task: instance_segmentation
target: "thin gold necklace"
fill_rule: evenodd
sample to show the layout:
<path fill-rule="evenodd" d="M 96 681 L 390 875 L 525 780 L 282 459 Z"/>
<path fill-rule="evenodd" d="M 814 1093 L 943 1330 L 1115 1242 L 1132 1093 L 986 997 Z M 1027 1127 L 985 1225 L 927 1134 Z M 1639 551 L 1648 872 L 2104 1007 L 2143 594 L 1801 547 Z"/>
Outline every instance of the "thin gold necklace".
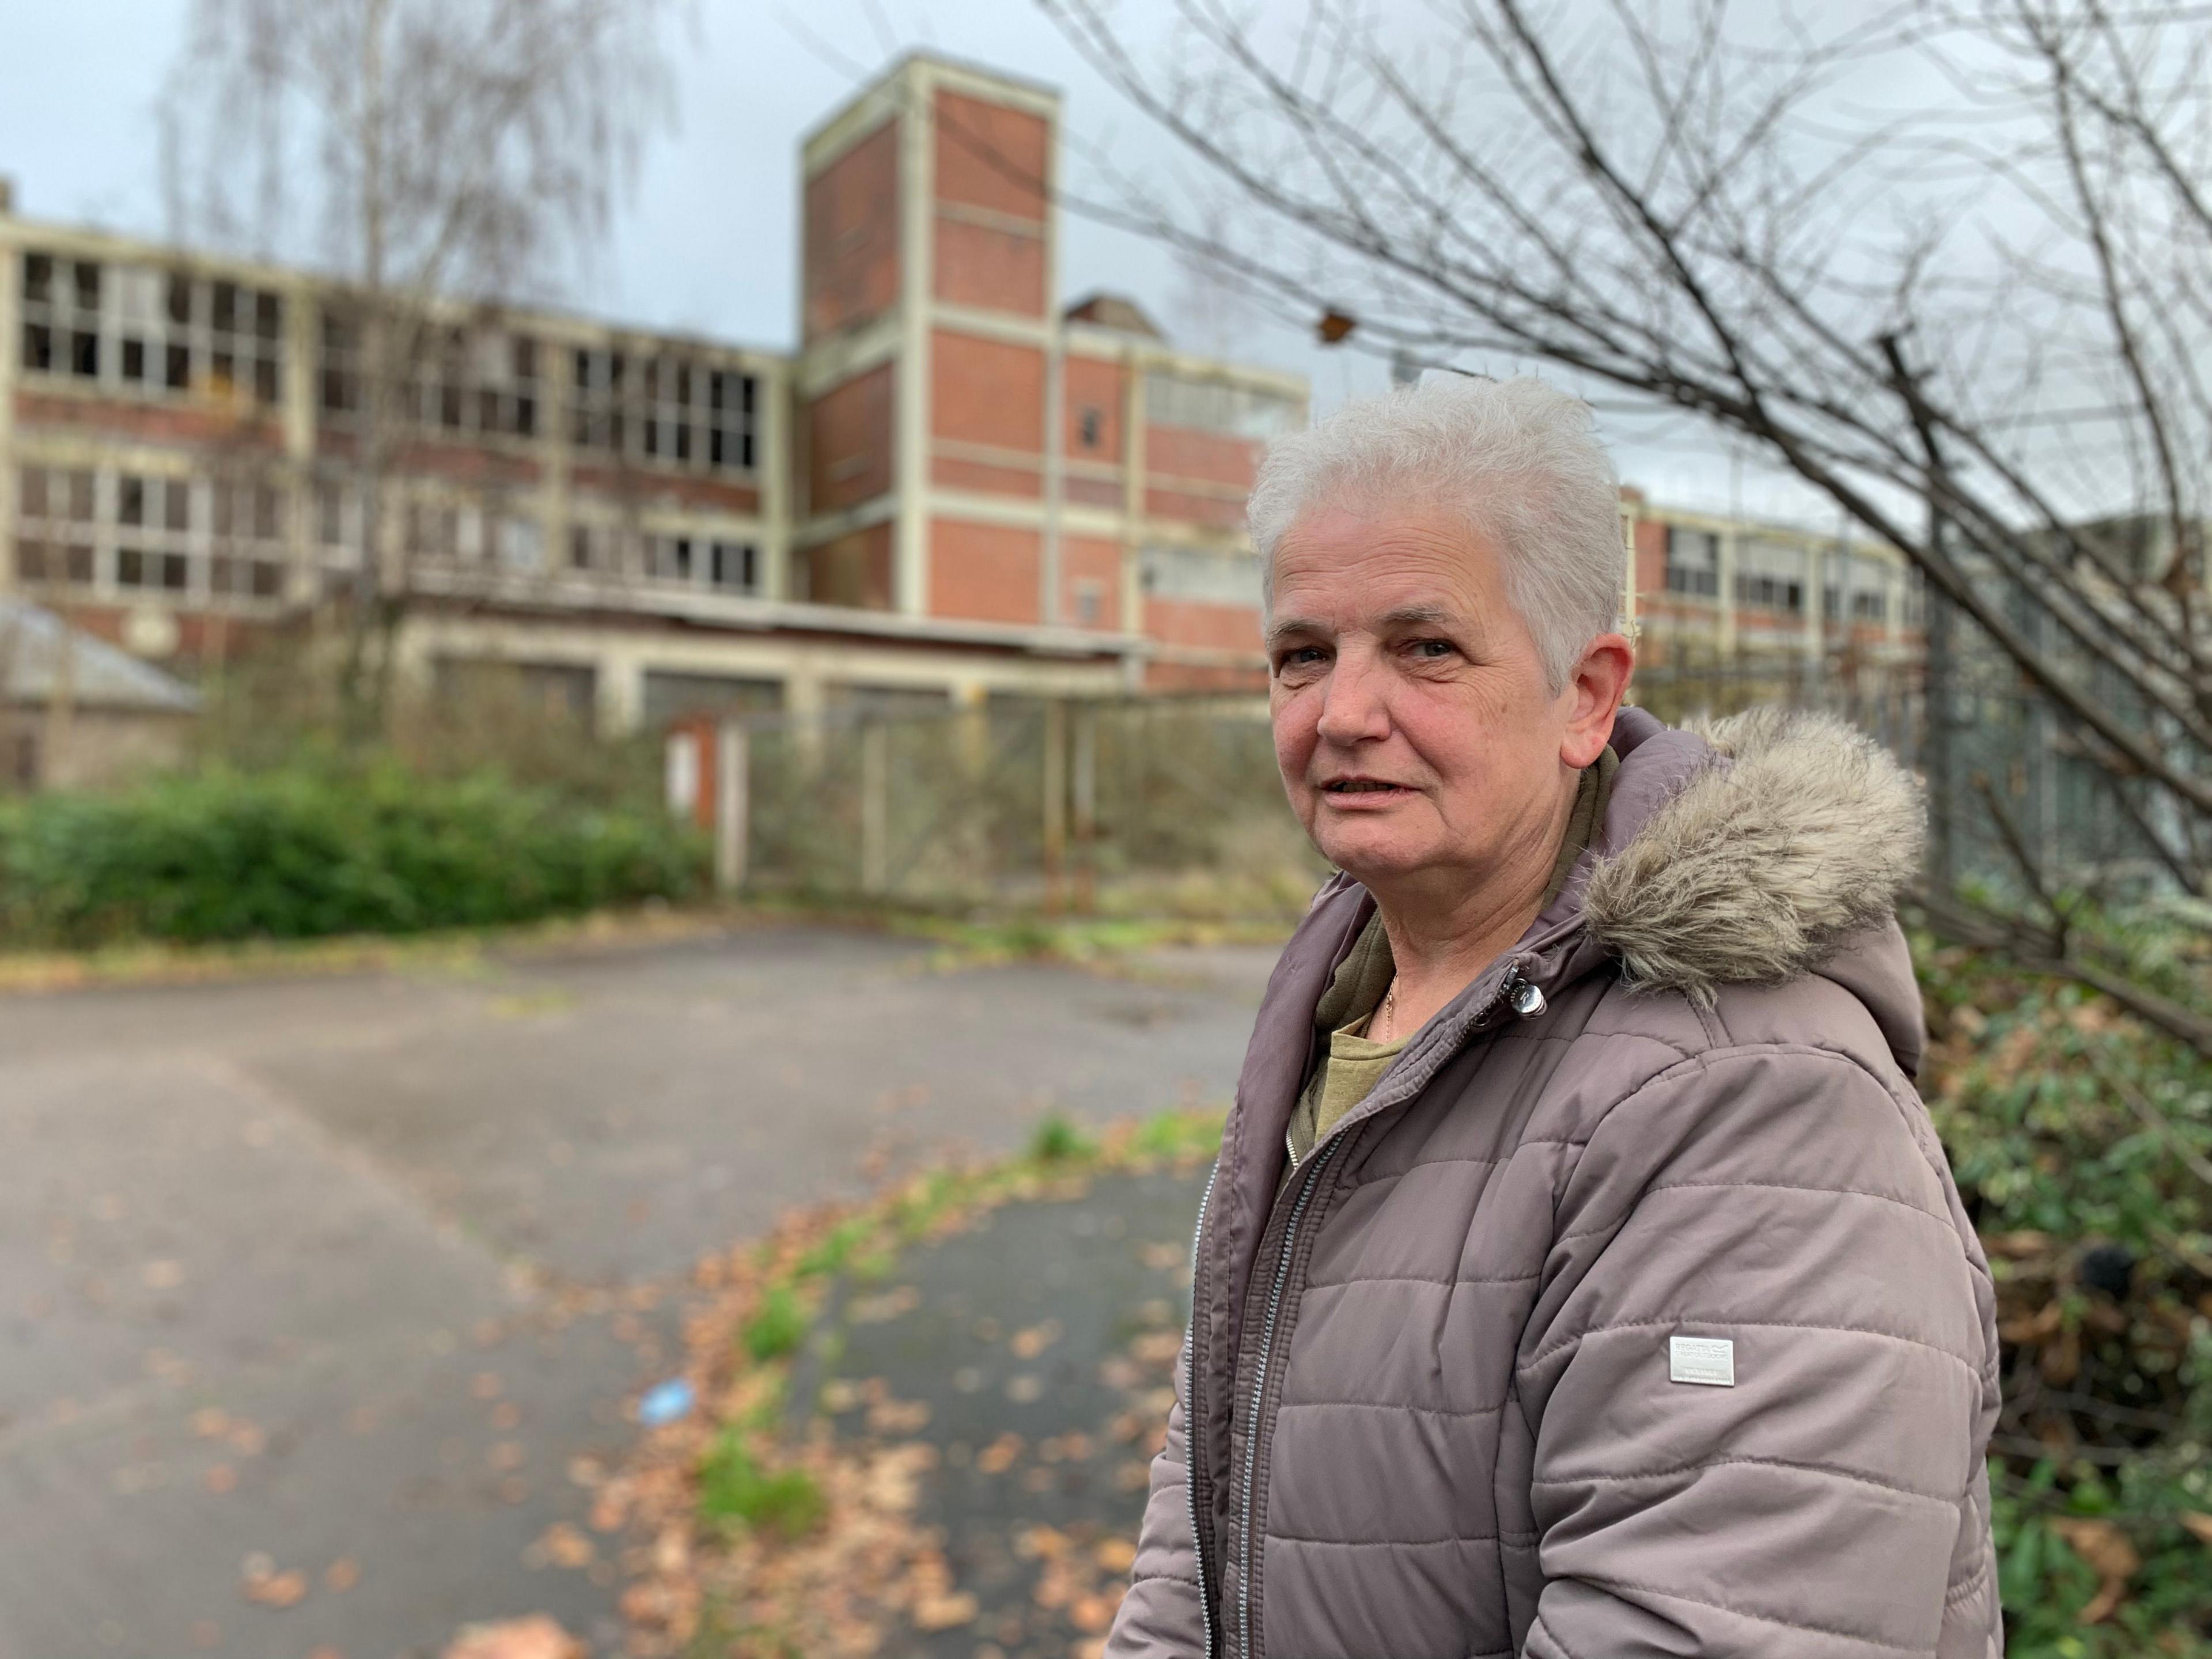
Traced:
<path fill-rule="evenodd" d="M 1382 1022 L 1386 1029 L 1386 1035 L 1377 1037 L 1375 1041 L 1387 1042 L 1391 1039 L 1387 1033 L 1395 1030 L 1395 1012 L 1397 980 L 1395 975 L 1387 990 L 1381 1008 Z"/>

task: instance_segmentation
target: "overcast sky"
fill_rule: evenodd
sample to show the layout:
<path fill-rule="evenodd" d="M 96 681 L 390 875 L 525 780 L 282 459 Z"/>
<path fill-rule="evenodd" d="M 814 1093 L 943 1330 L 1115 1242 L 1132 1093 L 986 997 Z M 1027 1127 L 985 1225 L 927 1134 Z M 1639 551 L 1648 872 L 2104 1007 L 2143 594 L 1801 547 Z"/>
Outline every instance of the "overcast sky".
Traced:
<path fill-rule="evenodd" d="M 698 0 L 696 27 L 678 46 L 678 126 L 655 141 L 605 253 L 568 288 L 575 307 L 623 321 L 690 331 L 787 350 L 796 338 L 797 145 L 801 135 L 902 49 L 933 48 L 1060 86 L 1070 137 L 1109 152 L 1120 171 L 1139 174 L 1184 165 L 1176 151 L 1094 76 L 1030 0 Z M 155 102 L 183 28 L 183 0 L 12 0 L 0 52 L 0 173 L 13 177 L 19 213 L 156 236 L 163 231 Z M 1387 383 L 1380 365 L 1352 352 L 1324 350 L 1291 330 L 1250 319 L 1223 340 L 1172 258 L 1138 237 L 1070 216 L 1062 223 L 1064 299 L 1103 287 L 1131 295 L 1184 345 L 1235 355 L 1310 375 L 1318 411 Z M 1735 495 L 1749 511 L 1804 516 L 1801 494 L 1751 467 L 1738 480 L 1719 441 L 1686 428 L 1632 434 L 1610 422 L 1624 478 L 1678 504 L 1723 509 Z M 1140 46 L 1153 0 L 1127 0 L 1121 9 Z"/>

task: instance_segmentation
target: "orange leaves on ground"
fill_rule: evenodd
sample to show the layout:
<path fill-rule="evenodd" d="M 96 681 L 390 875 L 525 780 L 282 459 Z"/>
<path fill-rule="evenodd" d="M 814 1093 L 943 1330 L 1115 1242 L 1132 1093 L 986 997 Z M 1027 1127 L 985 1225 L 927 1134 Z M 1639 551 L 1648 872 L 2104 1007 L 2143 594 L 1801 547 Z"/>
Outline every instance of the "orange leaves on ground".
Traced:
<path fill-rule="evenodd" d="M 2124 1533 L 2111 1522 L 2093 1517 L 2061 1516 L 2049 1522 L 2050 1528 L 2098 1575 L 2101 1582 L 2098 1594 L 2078 1615 L 2081 1624 L 2097 1624 L 2110 1617 L 2125 1598 L 2128 1583 L 2142 1566 L 2140 1555 Z"/>
<path fill-rule="evenodd" d="M 269 1555 L 258 1552 L 247 1557 L 241 1566 L 240 1591 L 246 1600 L 261 1606 L 279 1609 L 295 1607 L 307 1595 L 309 1586 L 306 1573 L 295 1569 L 280 1571 Z"/>
<path fill-rule="evenodd" d="M 587 1649 L 551 1618 L 540 1614 L 490 1624 L 472 1625 L 463 1629 L 446 1650 L 442 1659 L 587 1659 Z"/>

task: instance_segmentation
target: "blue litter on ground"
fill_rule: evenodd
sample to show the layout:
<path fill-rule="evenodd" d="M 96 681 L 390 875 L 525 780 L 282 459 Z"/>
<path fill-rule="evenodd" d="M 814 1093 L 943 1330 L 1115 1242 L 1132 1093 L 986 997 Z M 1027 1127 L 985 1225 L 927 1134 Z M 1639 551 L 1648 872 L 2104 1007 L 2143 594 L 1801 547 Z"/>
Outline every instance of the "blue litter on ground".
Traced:
<path fill-rule="evenodd" d="M 696 1392 L 689 1381 L 680 1377 L 663 1382 L 648 1389 L 641 1399 L 637 1409 L 638 1421 L 646 1427 L 656 1427 L 677 1421 L 689 1414 L 696 1402 Z"/>

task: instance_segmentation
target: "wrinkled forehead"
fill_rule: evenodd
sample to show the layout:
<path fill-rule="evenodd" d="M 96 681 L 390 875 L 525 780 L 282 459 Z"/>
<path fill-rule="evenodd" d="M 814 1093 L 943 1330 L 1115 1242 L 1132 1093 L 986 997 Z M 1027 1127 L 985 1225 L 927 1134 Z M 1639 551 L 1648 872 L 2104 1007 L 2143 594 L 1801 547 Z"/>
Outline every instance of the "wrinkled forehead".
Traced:
<path fill-rule="evenodd" d="M 1333 618 L 1339 626 L 1358 620 L 1440 618 L 1448 614 L 1477 617 L 1507 604 L 1504 574 L 1497 547 L 1463 515 L 1423 505 L 1356 507 L 1336 504 L 1301 514 L 1280 538 L 1274 550 L 1267 586 L 1269 623 L 1293 616 Z"/>

